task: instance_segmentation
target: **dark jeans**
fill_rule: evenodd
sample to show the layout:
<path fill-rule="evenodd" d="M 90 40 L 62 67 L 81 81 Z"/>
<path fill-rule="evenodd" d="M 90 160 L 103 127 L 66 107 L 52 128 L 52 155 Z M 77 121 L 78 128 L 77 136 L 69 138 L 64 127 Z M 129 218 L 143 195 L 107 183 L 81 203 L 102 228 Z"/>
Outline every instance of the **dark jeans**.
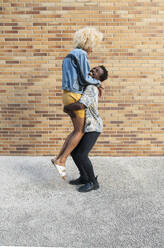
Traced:
<path fill-rule="evenodd" d="M 97 139 L 100 134 L 101 133 L 95 132 L 87 132 L 89 133 L 85 133 L 83 137 L 79 143 L 72 152 L 71 155 L 80 173 L 80 176 L 86 180 L 91 182 L 95 182 L 95 177 L 93 167 L 88 155 L 90 151 L 96 142 Z"/>

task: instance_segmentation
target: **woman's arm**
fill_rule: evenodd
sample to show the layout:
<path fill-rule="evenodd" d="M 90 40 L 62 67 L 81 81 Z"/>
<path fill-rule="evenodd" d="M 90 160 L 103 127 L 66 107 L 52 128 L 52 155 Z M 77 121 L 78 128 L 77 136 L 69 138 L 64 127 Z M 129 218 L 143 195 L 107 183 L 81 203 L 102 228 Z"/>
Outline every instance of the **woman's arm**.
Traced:
<path fill-rule="evenodd" d="M 82 54 L 79 58 L 79 63 L 82 75 L 83 75 L 84 79 L 81 83 L 85 86 L 90 85 L 95 85 L 99 87 L 100 87 L 100 81 L 94 78 L 90 75 L 90 68 L 87 56 L 84 54 Z"/>

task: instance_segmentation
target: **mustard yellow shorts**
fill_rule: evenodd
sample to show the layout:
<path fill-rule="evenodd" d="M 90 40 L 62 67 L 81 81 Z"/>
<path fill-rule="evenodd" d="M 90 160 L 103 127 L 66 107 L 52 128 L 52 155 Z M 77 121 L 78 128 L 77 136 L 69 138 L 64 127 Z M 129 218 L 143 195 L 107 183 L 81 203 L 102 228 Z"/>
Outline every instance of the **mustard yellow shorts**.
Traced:
<path fill-rule="evenodd" d="M 76 93 L 64 90 L 63 93 L 62 97 L 64 106 L 67 105 L 74 103 L 80 100 L 81 96 L 81 94 Z M 85 109 L 82 109 L 78 110 L 74 111 L 74 112 L 76 115 L 77 116 L 81 118 L 84 118 L 85 116 Z"/>

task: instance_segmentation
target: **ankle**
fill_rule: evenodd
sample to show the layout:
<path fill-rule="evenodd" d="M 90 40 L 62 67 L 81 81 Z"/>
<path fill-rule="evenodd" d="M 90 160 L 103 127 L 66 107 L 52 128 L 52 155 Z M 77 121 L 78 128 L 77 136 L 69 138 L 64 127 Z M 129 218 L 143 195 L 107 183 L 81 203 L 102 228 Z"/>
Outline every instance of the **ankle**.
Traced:
<path fill-rule="evenodd" d="M 94 184 L 98 184 L 97 177 L 99 176 L 94 177 L 92 180 L 89 180 Z"/>
<path fill-rule="evenodd" d="M 58 159 L 54 162 L 57 164 L 63 166 L 65 166 L 65 162 L 64 162 L 61 160 Z"/>

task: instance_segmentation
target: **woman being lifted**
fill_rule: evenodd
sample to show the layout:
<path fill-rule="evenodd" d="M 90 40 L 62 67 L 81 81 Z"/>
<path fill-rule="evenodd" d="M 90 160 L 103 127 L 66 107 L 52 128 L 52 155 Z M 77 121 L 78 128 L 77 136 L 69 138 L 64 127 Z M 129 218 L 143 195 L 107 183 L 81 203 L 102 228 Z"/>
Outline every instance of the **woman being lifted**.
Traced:
<path fill-rule="evenodd" d="M 99 89 L 101 86 L 100 81 L 94 78 L 90 74 L 90 68 L 87 55 L 91 53 L 100 43 L 103 37 L 102 33 L 91 27 L 86 27 L 77 31 L 74 36 L 74 49 L 67 55 L 63 61 L 62 68 L 62 78 L 63 102 L 64 106 L 75 102 L 79 101 L 81 97 L 86 86 L 90 84 L 96 85 Z M 59 173 L 64 180 L 66 176 L 65 164 L 67 158 L 73 150 L 78 144 L 83 136 L 83 131 L 85 119 L 85 109 L 81 109 L 73 112 L 68 113 L 72 121 L 74 130 L 68 135 L 64 143 L 62 148 L 56 158 L 52 159 L 51 161 L 56 167 Z M 77 61 L 80 67 L 83 78 L 80 77 L 76 62 L 74 60 L 71 56 L 74 56 Z"/>

